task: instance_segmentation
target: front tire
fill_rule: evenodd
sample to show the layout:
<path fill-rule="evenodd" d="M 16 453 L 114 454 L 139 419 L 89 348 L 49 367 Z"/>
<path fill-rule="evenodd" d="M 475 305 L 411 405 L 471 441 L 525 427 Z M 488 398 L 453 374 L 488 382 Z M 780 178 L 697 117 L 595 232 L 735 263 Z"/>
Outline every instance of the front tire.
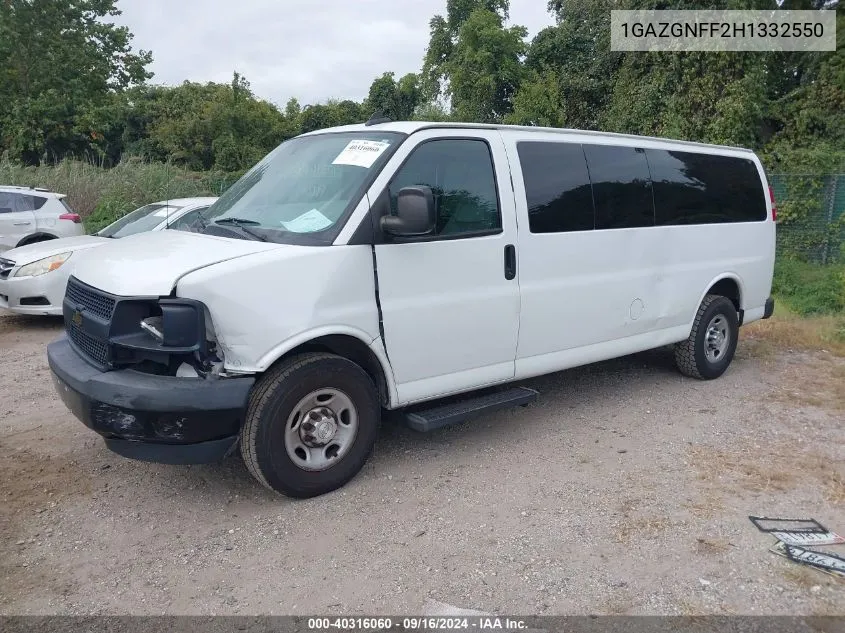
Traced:
<path fill-rule="evenodd" d="M 358 365 L 347 359 L 328 353 L 309 353 L 287 359 L 268 372 L 252 390 L 240 439 L 241 453 L 248 470 L 260 482 L 271 490 L 296 498 L 306 498 L 320 495 L 341 487 L 359 472 L 372 452 L 376 440 L 381 411 L 377 390 L 368 374 Z"/>
<path fill-rule="evenodd" d="M 676 345 L 674 351 L 676 364 L 681 373 L 691 377 L 708 380 L 718 378 L 726 371 L 734 356 L 738 340 L 738 319 L 736 309 L 731 300 L 719 295 L 707 295 L 701 303 L 688 339 Z"/>

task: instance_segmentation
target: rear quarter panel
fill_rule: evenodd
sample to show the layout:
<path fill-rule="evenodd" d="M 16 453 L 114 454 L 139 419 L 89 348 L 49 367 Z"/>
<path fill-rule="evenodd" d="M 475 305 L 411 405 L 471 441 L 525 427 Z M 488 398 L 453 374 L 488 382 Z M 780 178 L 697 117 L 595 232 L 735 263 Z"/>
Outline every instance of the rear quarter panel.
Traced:
<path fill-rule="evenodd" d="M 39 209 L 35 211 L 36 225 L 36 232 L 43 233 L 50 236 L 60 238 L 77 236 L 85 234 L 84 224 L 78 223 L 68 220 L 60 220 L 59 216 L 65 213 L 70 213 L 57 198 L 48 198 L 44 205 Z"/>

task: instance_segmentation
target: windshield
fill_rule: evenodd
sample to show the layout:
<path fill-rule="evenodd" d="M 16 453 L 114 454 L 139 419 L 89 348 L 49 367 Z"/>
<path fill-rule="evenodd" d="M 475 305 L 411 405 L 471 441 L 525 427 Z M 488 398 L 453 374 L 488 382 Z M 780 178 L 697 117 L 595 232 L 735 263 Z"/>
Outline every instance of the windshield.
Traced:
<path fill-rule="evenodd" d="M 168 217 L 183 207 L 163 204 L 149 204 L 133 211 L 98 232 L 99 237 L 120 238 L 138 233 L 152 230 Z"/>
<path fill-rule="evenodd" d="M 339 231 L 352 205 L 357 204 L 369 176 L 375 175 L 405 135 L 382 132 L 350 132 L 321 134 L 295 138 L 280 145 L 224 193 L 203 216 L 207 222 L 206 232 L 245 232 L 252 239 L 265 239 L 269 241 L 322 244 L 329 243 Z"/>

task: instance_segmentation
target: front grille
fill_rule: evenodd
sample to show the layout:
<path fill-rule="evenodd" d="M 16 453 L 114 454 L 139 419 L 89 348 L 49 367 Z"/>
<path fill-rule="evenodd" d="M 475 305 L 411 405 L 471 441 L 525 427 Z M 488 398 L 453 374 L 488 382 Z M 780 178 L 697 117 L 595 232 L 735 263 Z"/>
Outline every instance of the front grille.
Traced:
<path fill-rule="evenodd" d="M 66 292 L 66 297 L 75 304 L 81 306 L 86 310 L 99 317 L 106 320 L 110 320 L 113 314 L 115 306 L 115 299 L 105 295 L 94 289 L 83 285 L 72 277 L 68 281 Z"/>
<path fill-rule="evenodd" d="M 107 365 L 108 361 L 108 347 L 106 343 L 96 339 L 72 324 L 67 329 L 68 335 L 72 342 L 85 354 L 95 362 L 103 366 Z"/>
<path fill-rule="evenodd" d="M 15 262 L 11 260 L 0 258 L 0 279 L 7 279 L 10 274 L 12 269 L 14 268 Z"/>

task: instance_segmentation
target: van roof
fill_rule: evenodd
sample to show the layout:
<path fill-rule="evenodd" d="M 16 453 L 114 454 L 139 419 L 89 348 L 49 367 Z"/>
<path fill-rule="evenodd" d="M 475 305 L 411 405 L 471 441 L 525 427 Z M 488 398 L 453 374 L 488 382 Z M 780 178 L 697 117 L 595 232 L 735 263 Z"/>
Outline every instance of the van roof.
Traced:
<path fill-rule="evenodd" d="M 600 138 L 609 138 L 625 140 L 643 140 L 666 143 L 676 145 L 736 151 L 742 151 L 753 153 L 751 149 L 740 147 L 701 143 L 697 142 L 656 137 L 585 130 L 531 126 L 450 122 L 399 121 L 370 124 L 356 124 L 322 129 L 307 133 L 309 135 L 332 132 L 353 131 L 365 132 L 382 131 L 400 132 L 408 135 L 421 130 L 442 128 L 453 129 L 492 129 L 506 131 L 552 133 L 587 136 L 594 136 Z"/>

